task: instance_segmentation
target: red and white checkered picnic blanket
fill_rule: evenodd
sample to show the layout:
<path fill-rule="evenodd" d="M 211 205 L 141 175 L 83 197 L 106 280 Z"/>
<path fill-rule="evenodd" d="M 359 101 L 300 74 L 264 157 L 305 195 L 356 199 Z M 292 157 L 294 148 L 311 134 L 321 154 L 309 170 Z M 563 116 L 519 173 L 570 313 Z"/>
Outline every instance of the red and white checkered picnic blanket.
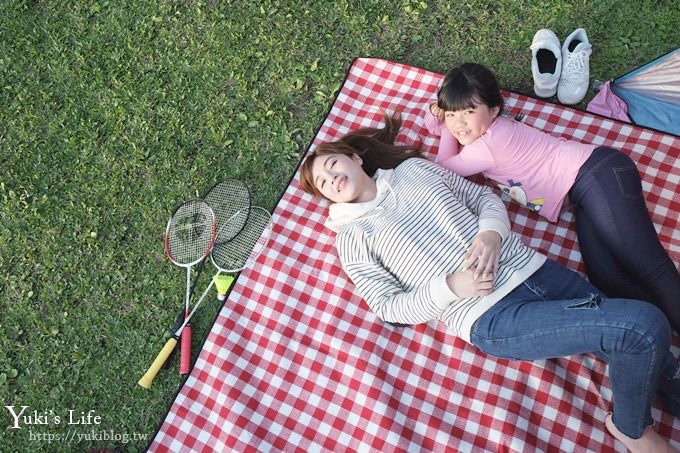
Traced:
<path fill-rule="evenodd" d="M 604 432 L 603 417 L 611 408 L 611 393 L 605 363 L 590 355 L 527 363 L 491 358 L 447 332 L 443 323 L 434 322 L 404 329 L 383 324 L 357 295 L 342 270 L 333 247 L 334 234 L 323 227 L 327 204 L 300 191 L 296 174 L 273 213 L 273 238 L 255 266 L 243 272 L 218 316 L 194 368 L 150 445 L 150 451 L 274 451 L 443 452 L 612 451 L 624 448 Z M 508 113 L 524 113 L 527 123 L 557 135 L 623 149 L 638 163 L 649 208 L 662 242 L 677 265 L 680 258 L 680 138 L 652 131 L 505 91 Z M 405 126 L 398 141 L 419 144 L 428 153 L 436 149 L 437 139 L 428 136 L 422 120 L 425 106 L 435 98 L 441 74 L 379 59 L 356 59 L 336 100 L 312 145 L 335 139 L 360 126 L 380 126 L 382 109 L 401 110 Z M 525 242 L 574 269 L 583 271 L 571 214 L 564 214 L 558 224 L 551 224 L 515 204 L 508 205 L 514 231 L 522 235 Z M 680 422 L 656 405 L 652 411 L 660 433 L 680 443 Z"/>

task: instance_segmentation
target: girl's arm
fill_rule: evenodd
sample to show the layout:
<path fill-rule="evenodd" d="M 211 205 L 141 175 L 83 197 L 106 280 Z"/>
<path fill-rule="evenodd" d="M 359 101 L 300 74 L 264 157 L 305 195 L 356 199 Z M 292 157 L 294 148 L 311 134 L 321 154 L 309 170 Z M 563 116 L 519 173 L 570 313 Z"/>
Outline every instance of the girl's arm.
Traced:
<path fill-rule="evenodd" d="M 493 167 L 495 163 L 489 150 L 484 146 L 481 151 L 474 149 L 466 149 L 461 152 L 459 143 L 439 118 L 437 114 L 441 110 L 433 103 L 425 115 L 425 123 L 431 135 L 440 136 L 440 142 L 438 152 L 436 157 L 436 161 L 453 172 L 463 176 L 469 176 L 480 173 L 488 169 Z"/>
<path fill-rule="evenodd" d="M 439 161 L 440 164 L 451 171 L 461 176 L 465 177 L 481 173 L 495 166 L 495 163 L 490 155 L 482 155 L 478 157 L 473 157 L 473 155 L 477 153 L 467 148 L 472 145 L 468 145 L 464 151 L 458 154 Z"/>
<path fill-rule="evenodd" d="M 426 110 L 424 120 L 430 135 L 440 137 L 439 147 L 437 152 L 436 161 L 441 162 L 454 156 L 459 153 L 459 144 L 455 138 L 444 125 L 444 123 L 431 111 L 433 107 L 437 109 L 436 104 L 432 104 Z"/>

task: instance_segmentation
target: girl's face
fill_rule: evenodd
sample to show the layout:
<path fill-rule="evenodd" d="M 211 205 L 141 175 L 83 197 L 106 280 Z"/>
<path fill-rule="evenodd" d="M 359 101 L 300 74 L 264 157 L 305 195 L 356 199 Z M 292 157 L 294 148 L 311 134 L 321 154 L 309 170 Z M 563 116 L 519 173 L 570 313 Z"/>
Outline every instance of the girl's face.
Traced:
<path fill-rule="evenodd" d="M 468 145 L 485 133 L 499 113 L 500 107 L 495 107 L 491 108 L 485 104 L 475 103 L 474 108 L 456 111 L 444 111 L 444 121 L 447 129 L 458 141 L 462 145 Z"/>
<path fill-rule="evenodd" d="M 374 180 L 366 174 L 362 167 L 362 159 L 357 155 L 348 156 L 344 154 L 329 154 L 316 157 L 312 165 L 311 171 L 315 186 L 323 196 L 334 202 L 363 202 L 373 200 L 376 195 L 376 185 Z"/>

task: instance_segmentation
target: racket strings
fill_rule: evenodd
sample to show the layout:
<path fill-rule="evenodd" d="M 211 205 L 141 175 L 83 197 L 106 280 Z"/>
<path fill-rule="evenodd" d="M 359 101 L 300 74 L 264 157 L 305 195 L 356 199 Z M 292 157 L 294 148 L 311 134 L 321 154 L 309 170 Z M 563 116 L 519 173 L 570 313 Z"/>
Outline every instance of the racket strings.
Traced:
<path fill-rule="evenodd" d="M 216 244 L 211 253 L 211 258 L 215 266 L 223 272 L 236 272 L 242 270 L 256 260 L 263 250 L 269 238 L 271 229 L 271 216 L 265 209 L 257 207 L 252 207 L 246 223 L 238 234 L 229 241 Z"/>
<path fill-rule="evenodd" d="M 166 231 L 166 252 L 171 260 L 179 265 L 189 265 L 203 258 L 209 251 L 214 241 L 215 235 L 215 219 L 213 211 L 208 204 L 201 200 L 190 200 L 179 207 L 171 218 Z"/>
<path fill-rule="evenodd" d="M 244 227 L 248 218 L 251 204 L 250 199 L 250 193 L 246 184 L 237 180 L 227 180 L 219 183 L 214 186 L 205 194 L 204 199 L 211 207 L 215 213 L 217 223 L 219 227 L 216 239 L 216 243 L 220 243 L 232 240 Z"/>

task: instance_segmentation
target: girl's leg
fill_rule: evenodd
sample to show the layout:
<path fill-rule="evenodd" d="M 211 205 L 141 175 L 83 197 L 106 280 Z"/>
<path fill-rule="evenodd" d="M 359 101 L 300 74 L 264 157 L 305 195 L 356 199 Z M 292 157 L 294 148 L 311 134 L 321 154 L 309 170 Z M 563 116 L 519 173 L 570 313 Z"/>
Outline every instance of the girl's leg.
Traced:
<path fill-rule="evenodd" d="M 575 224 L 581 253 L 586 266 L 589 281 L 610 298 L 629 298 L 647 301 L 654 300 L 654 296 L 622 268 L 620 262 L 613 255 L 603 239 L 599 235 L 590 218 L 588 211 L 576 205 L 575 213 L 576 219 Z"/>
<path fill-rule="evenodd" d="M 669 351 L 671 333 L 666 318 L 655 306 L 639 301 L 624 299 L 604 299 L 595 288 L 575 273 L 549 260 L 542 268 L 477 320 L 473 327 L 471 337 L 472 343 L 493 356 L 522 360 L 535 360 L 584 353 L 595 353 L 608 359 L 615 411 L 613 417 L 615 425 L 630 438 L 639 438 L 652 422 L 650 407 L 661 376 L 674 376 L 679 366 Z"/>
<path fill-rule="evenodd" d="M 675 330 L 680 333 L 680 273 L 660 243 L 644 200 L 638 171 L 634 162 L 622 152 L 609 148 L 601 147 L 596 149 L 580 170 L 570 194 L 571 201 L 578 205 L 578 210 L 585 211 L 597 238 L 615 259 L 621 269 L 650 294 L 648 301 L 660 307 Z M 597 268 L 599 264 L 588 257 L 587 269 L 595 270 L 594 279 L 598 278 Z M 593 247 L 592 238 L 584 235 L 581 250 Z M 622 282 L 619 288 L 625 291 L 626 285 Z M 591 254 L 585 251 L 584 260 Z M 596 261 L 601 254 L 595 253 Z"/>

